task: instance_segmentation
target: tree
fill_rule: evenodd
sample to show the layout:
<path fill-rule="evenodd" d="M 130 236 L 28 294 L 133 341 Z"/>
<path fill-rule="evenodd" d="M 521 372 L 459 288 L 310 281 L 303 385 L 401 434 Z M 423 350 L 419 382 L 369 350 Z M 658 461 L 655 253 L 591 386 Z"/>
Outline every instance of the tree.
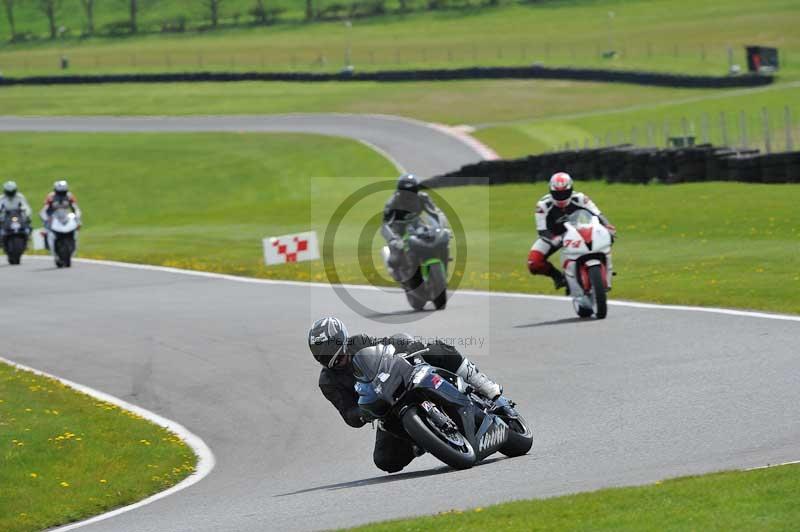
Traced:
<path fill-rule="evenodd" d="M 94 32 L 94 4 L 95 0 L 81 0 L 81 3 L 84 9 L 86 15 L 87 23 L 87 34 L 91 36 Z"/>
<path fill-rule="evenodd" d="M 313 0 L 306 0 L 306 19 L 307 21 L 311 21 L 314 17 Z"/>
<path fill-rule="evenodd" d="M 8 22 L 10 27 L 11 40 L 14 41 L 16 34 L 15 28 L 14 13 L 15 0 L 3 0 L 4 5 Z"/>
<path fill-rule="evenodd" d="M 139 4 L 138 0 L 129 0 L 129 13 L 130 33 L 137 33 L 138 28 L 137 25 L 137 19 L 139 8 Z"/>
<path fill-rule="evenodd" d="M 50 39 L 54 39 L 57 37 L 56 18 L 61 5 L 61 0 L 39 0 L 38 8 L 47 16 L 49 25 Z"/>
<path fill-rule="evenodd" d="M 218 24 L 219 16 L 219 11 L 220 5 L 223 0 L 204 0 L 205 5 L 209 10 L 210 18 L 212 25 L 212 27 L 216 28 Z"/>

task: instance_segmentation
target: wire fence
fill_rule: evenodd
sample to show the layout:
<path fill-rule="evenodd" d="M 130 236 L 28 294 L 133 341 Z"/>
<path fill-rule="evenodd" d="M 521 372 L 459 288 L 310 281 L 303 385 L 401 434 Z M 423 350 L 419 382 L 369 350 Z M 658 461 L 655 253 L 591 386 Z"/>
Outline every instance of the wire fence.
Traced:
<path fill-rule="evenodd" d="M 788 105 L 778 109 L 770 109 L 763 107 L 755 112 L 743 110 L 713 114 L 707 113 L 692 117 L 682 116 L 665 118 L 659 121 L 649 121 L 624 129 L 609 129 L 601 134 L 565 142 L 553 147 L 553 151 L 587 148 L 607 147 L 626 144 L 641 147 L 686 147 L 701 144 L 709 144 L 728 147 L 742 151 L 757 150 L 767 153 L 790 152 L 800 148 L 800 124 L 796 120 L 796 113 Z"/>
<path fill-rule="evenodd" d="M 321 46 L 245 47 L 227 50 L 207 47 L 194 49 L 187 47 L 137 51 L 128 49 L 79 48 L 38 50 L 13 50 L 0 52 L 0 69 L 7 75 L 17 72 L 55 73 L 61 71 L 79 71 L 94 72 L 136 70 L 188 70 L 207 69 L 256 70 L 336 70 L 348 65 L 365 70 L 380 68 L 411 68 L 421 66 L 512 66 L 536 64 L 547 66 L 589 66 L 609 68 L 636 68 L 645 70 L 726 74 L 734 64 L 745 64 L 743 50 L 739 61 L 734 59 L 733 47 L 728 45 L 644 43 L 624 44 L 611 51 L 604 42 L 585 42 L 570 44 L 546 42 L 513 41 L 501 43 L 458 42 L 433 46 L 417 43 L 365 46 L 344 41 L 340 43 Z M 791 64 L 784 50 L 781 57 L 782 69 Z"/>

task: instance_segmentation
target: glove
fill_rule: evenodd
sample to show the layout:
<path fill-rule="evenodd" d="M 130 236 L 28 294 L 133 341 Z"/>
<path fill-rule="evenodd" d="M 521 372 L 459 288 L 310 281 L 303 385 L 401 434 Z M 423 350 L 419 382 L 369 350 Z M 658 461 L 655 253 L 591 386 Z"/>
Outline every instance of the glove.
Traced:
<path fill-rule="evenodd" d="M 616 228 L 612 223 L 611 225 L 610 223 L 606 225 L 606 228 L 612 236 L 616 236 L 616 232 L 617 232 Z"/>
<path fill-rule="evenodd" d="M 393 249 L 400 251 L 404 249 L 404 242 L 400 239 L 395 239 L 391 241 L 390 240 L 389 246 Z"/>
<path fill-rule="evenodd" d="M 562 246 L 563 240 L 563 235 L 559 235 L 553 237 L 548 240 L 550 240 L 550 244 L 554 247 L 559 248 Z"/>

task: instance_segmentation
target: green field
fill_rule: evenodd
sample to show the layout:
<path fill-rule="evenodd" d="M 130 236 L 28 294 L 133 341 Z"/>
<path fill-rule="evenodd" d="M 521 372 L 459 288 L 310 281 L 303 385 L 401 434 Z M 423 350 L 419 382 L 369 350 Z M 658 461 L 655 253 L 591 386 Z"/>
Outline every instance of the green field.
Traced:
<path fill-rule="evenodd" d="M 263 265 L 261 238 L 315 228 L 322 235 L 334 211 L 345 197 L 362 186 L 394 175 L 393 167 L 379 156 L 356 142 L 313 136 L 249 134 L 1 134 L 0 153 L 7 171 L 33 199 L 44 195 L 53 179 L 68 176 L 85 212 L 80 252 L 84 256 L 164 265 L 269 278 L 326 280 L 321 261 L 269 268 Z M 800 199 L 800 187 L 793 185 L 750 185 L 730 183 L 638 186 L 589 182 L 580 184 L 618 226 L 621 237 L 615 251 L 615 266 L 619 273 L 613 295 L 620 299 L 800 312 L 800 276 L 785 254 L 800 243 L 792 208 Z M 463 287 L 533 293 L 552 293 L 550 279 L 529 276 L 526 267 L 527 252 L 535 235 L 532 219 L 533 204 L 545 191 L 543 186 L 519 185 L 492 187 L 464 187 L 438 191 L 465 225 L 469 252 Z M 358 248 L 358 236 L 369 219 L 380 211 L 389 192 L 371 195 L 343 221 L 336 248 L 337 265 L 342 281 L 388 283 L 380 271 L 363 274 L 356 257 L 378 259 L 379 237 Z M 703 208 L 686 208 L 688 201 Z"/>
<path fill-rule="evenodd" d="M 507 531 L 557 531 L 570 530 L 658 532 L 666 530 L 741 531 L 793 531 L 800 520 L 800 506 L 796 503 L 800 495 L 800 464 L 780 467 L 743 472 L 728 472 L 696 477 L 687 477 L 663 481 L 647 486 L 609 489 L 542 500 L 519 501 L 483 508 L 457 509 L 434 516 L 372 524 L 352 530 L 384 532 L 412 532 L 436 529 L 482 532 L 486 530 Z"/>
<path fill-rule="evenodd" d="M 0 363 L 0 487 L 0 531 L 13 532 L 41 530 L 94 515 L 137 501 L 177 483 L 194 471 L 197 459 L 190 448 L 174 434 L 116 406 L 77 392 L 56 381 Z"/>
<path fill-rule="evenodd" d="M 354 66 L 359 69 L 462 66 L 467 65 L 523 65 L 539 62 L 546 64 L 641 69 L 725 75 L 728 68 L 728 47 L 733 47 L 735 63 L 744 63 L 743 44 L 779 45 L 783 60 L 782 77 L 796 79 L 800 71 L 800 37 L 796 31 L 800 15 L 793 0 L 695 2 L 688 0 L 613 0 L 605 1 L 556 1 L 490 8 L 428 12 L 357 20 L 350 31 L 340 22 L 308 24 L 293 23 L 261 28 L 127 38 L 78 40 L 74 38 L 34 44 L 6 45 L 0 49 L 0 66 L 6 76 L 57 72 L 62 54 L 71 60 L 70 72 L 174 71 L 197 70 L 305 70 L 336 71 L 344 65 L 348 41 Z M 33 4 L 21 3 L 17 10 L 18 32 L 29 31 L 40 35 L 46 32 L 46 21 Z M 182 2 L 143 3 L 141 19 L 154 22 L 175 17 L 189 5 Z M 60 23 L 76 34 L 84 24 L 79 0 L 65 0 Z M 126 17 L 124 4 L 98 4 L 98 25 Z M 222 4 L 224 11 L 245 13 L 247 0 L 234 0 Z M 602 59 L 601 53 L 612 48 L 619 53 L 615 59 Z"/>
<path fill-rule="evenodd" d="M 786 148 L 786 108 L 792 114 L 789 123 L 795 149 L 800 143 L 800 86 L 795 81 L 757 89 L 711 90 L 653 88 L 630 85 L 555 81 L 464 81 L 379 84 L 374 82 L 310 84 L 270 83 L 129 84 L 43 87 L 0 87 L 0 114 L 27 115 L 177 115 L 206 114 L 274 114 L 298 112 L 330 112 L 391 114 L 450 124 L 469 124 L 477 128 L 475 136 L 507 158 L 563 148 L 565 142 L 577 146 L 630 142 L 640 145 L 665 145 L 667 136 L 683 135 L 683 118 L 689 134 L 696 136 L 698 142 L 708 140 L 716 144 L 743 145 L 740 114 L 744 111 L 746 145 L 764 149 L 763 109 L 767 109 L 773 151 Z M 727 136 L 722 131 L 720 115 L 724 114 Z"/>

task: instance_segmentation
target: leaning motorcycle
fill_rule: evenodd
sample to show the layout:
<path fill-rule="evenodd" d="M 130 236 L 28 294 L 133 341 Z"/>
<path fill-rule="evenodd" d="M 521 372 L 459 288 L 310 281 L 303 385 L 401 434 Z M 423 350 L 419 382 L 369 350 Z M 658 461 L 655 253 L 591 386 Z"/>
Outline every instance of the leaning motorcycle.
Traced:
<path fill-rule="evenodd" d="M 533 445 L 532 429 L 515 408 L 515 404 L 504 396 L 492 401 L 482 398 L 457 375 L 425 363 L 420 357 L 428 349 L 412 354 L 398 354 L 393 346 L 380 344 L 360 350 L 353 358 L 354 374 L 357 380 L 356 389 L 359 395 L 359 406 L 368 418 L 379 420 L 381 428 L 400 438 L 415 444 L 455 469 L 468 469 L 497 451 L 511 457 L 525 455 Z"/>
<path fill-rule="evenodd" d="M 80 226 L 80 222 L 74 212 L 68 212 L 64 209 L 60 209 L 54 213 L 50 223 L 48 236 L 50 249 L 53 254 L 55 259 L 55 263 L 58 268 L 67 267 L 71 267 L 71 260 L 76 250 L 76 234 Z"/>
<path fill-rule="evenodd" d="M 447 267 L 449 260 L 449 245 L 451 238 L 451 232 L 441 221 L 425 213 L 409 223 L 404 238 L 404 248 L 401 261 L 396 270 L 389 265 L 390 250 L 388 246 L 383 246 L 382 255 L 385 266 L 393 278 L 406 280 L 401 283 L 406 293 L 407 300 L 413 309 L 422 310 L 428 301 L 432 301 L 437 310 L 445 308 L 447 301 Z"/>
<path fill-rule="evenodd" d="M 16 209 L 7 212 L 3 222 L 2 233 L 2 245 L 8 261 L 9 265 L 19 265 L 21 261 L 21 257 L 27 247 L 28 241 L 31 231 L 30 219 L 20 210 Z"/>
<path fill-rule="evenodd" d="M 600 319 L 606 318 L 607 312 L 607 293 L 611 288 L 612 271 L 611 251 L 613 240 L 612 235 L 597 216 L 586 210 L 580 209 L 569 215 L 564 223 L 566 231 L 563 236 L 561 254 L 565 275 L 575 311 L 580 317 L 587 318 L 593 315 Z"/>

